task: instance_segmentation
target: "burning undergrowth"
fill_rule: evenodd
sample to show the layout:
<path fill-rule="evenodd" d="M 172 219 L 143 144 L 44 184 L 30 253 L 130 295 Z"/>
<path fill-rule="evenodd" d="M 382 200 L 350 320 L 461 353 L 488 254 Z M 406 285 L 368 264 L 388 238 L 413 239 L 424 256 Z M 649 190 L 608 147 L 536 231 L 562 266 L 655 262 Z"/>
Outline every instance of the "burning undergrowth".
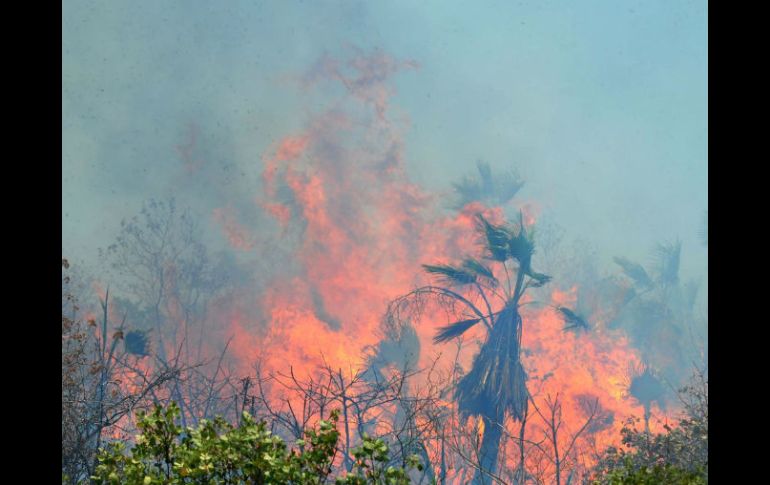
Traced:
<path fill-rule="evenodd" d="M 431 282 L 421 270 L 423 263 L 465 261 L 464 270 L 502 280 L 502 275 L 489 273 L 478 247 L 479 213 L 497 225 L 505 219 L 505 208 L 481 203 L 509 204 L 524 185 L 515 172 L 494 180 L 487 165 L 479 164 L 480 182 L 466 179 L 456 186 L 461 203 L 448 210 L 445 201 L 408 180 L 404 148 L 408 121 L 393 108 L 392 75 L 417 68 L 414 62 L 400 62 L 376 50 L 369 54 L 358 52 L 348 62 L 325 57 L 299 82 L 303 89 L 334 93 L 333 101 L 309 119 L 301 131 L 287 134 L 267 150 L 262 158 L 261 183 L 244 202 L 242 193 L 220 194 L 210 216 L 238 257 L 225 262 L 240 279 L 212 294 L 186 293 L 173 284 L 175 303 L 168 305 L 162 318 L 141 317 L 156 324 L 126 334 L 126 350 L 136 357 L 145 357 L 151 347 L 172 356 L 184 348 L 190 358 L 205 358 L 218 374 L 243 379 L 233 390 L 236 409 L 254 409 L 254 398 L 295 409 L 316 394 L 300 393 L 300 382 L 319 386 L 318 369 L 329 369 L 327 388 L 344 389 L 333 399 L 347 411 L 352 394 L 376 383 L 387 383 L 403 400 L 386 399 L 357 410 L 359 431 L 386 417 L 385 427 L 411 423 L 416 430 L 428 428 L 429 414 L 455 430 L 481 429 L 494 423 L 475 423 L 473 413 L 457 412 L 456 388 L 479 409 L 490 398 L 472 387 L 474 358 L 480 353 L 491 362 L 496 356 L 485 351 L 480 329 L 467 325 L 455 347 L 434 341 L 435 333 L 459 313 L 447 302 L 424 302 L 406 318 L 389 318 L 392 302 Z M 559 474 L 588 467 L 603 448 L 618 441 L 623 422 L 631 416 L 660 411 L 661 393 L 640 398 L 642 372 L 629 391 L 628 368 L 641 369 L 643 356 L 617 321 L 622 307 L 655 284 L 642 268 L 626 260 L 617 260 L 633 284 L 611 279 L 595 279 L 584 286 L 546 285 L 551 277 L 531 270 L 529 257 L 538 258 L 536 251 L 517 263 L 537 292 L 517 296 L 517 309 L 503 308 L 511 314 L 508 339 L 516 342 L 512 368 L 521 386 L 503 391 L 516 395 L 500 407 L 497 425 L 502 425 L 500 462 L 512 470 Z M 436 424 L 415 449 L 447 477 L 452 464 L 449 450 L 461 451 Z M 166 267 L 165 279 L 194 272 L 216 280 L 200 260 L 200 250 L 193 247 L 184 257 Z M 661 248 L 661 284 L 668 288 L 677 283 L 678 247 Z M 423 408 L 405 398 L 437 387 L 437 398 Z M 206 163 L 190 155 L 192 140 L 183 146 L 190 161 L 184 168 L 192 174 Z M 532 211 L 520 212 L 519 230 L 538 224 Z M 561 450 L 563 462 L 558 466 L 543 449 Z M 310 421 L 323 415 L 323 406 L 304 411 Z M 251 381 L 257 362 L 261 376 L 272 376 L 273 381 Z M 248 213 L 250 209 L 270 218 L 270 225 Z M 151 302 L 154 287 L 147 287 L 142 298 Z M 491 197 L 479 197 L 486 186 L 494 189 Z M 395 387 L 397 373 L 410 376 Z M 436 385 L 435 375 L 444 376 L 443 386 Z M 532 235 L 525 233 L 520 242 L 526 245 Z M 149 338 L 166 338 L 150 346 Z"/>
<path fill-rule="evenodd" d="M 500 209 L 489 208 L 471 201 L 452 213 L 441 209 L 441 201 L 409 181 L 406 173 L 403 138 L 406 126 L 392 115 L 390 76 L 401 70 L 415 68 L 414 63 L 399 63 L 380 53 L 359 56 L 346 63 L 324 58 L 305 80 L 308 84 L 340 84 L 344 91 L 329 109 L 313 117 L 302 132 L 286 135 L 265 156 L 260 207 L 274 216 L 292 253 L 291 270 L 274 274 L 261 294 L 256 295 L 265 320 L 238 314 L 229 329 L 235 336 L 234 358 L 246 368 L 259 358 L 266 371 L 280 372 L 291 364 L 294 372 L 308 377 L 320 365 L 360 372 L 367 367 L 376 373 L 389 364 L 404 365 L 408 351 L 415 367 L 428 367 L 438 355 L 449 354 L 432 342 L 437 327 L 447 321 L 437 308 L 427 308 L 423 315 L 389 336 L 383 332 L 383 315 L 388 303 L 427 281 L 418 271 L 423 263 L 454 258 L 476 250 L 475 217 L 480 211 L 500 219 Z M 525 325 L 522 342 L 523 361 L 535 401 L 560 394 L 562 419 L 576 430 L 591 416 L 588 403 L 592 398 L 597 402 L 588 435 L 599 447 L 615 441 L 622 421 L 642 408 L 624 394 L 623 372 L 640 358 L 621 332 L 586 326 L 584 317 L 570 314 L 572 327 L 578 322 L 583 332 L 565 332 L 564 313 L 547 306 L 538 309 L 535 305 L 524 310 Z M 575 304 L 575 289 L 566 293 L 555 292 L 550 304 Z M 459 358 L 466 370 L 478 348 L 470 341 Z M 528 433 L 536 434 L 539 426 L 531 423 Z M 516 178 L 516 192 L 522 183 Z"/>

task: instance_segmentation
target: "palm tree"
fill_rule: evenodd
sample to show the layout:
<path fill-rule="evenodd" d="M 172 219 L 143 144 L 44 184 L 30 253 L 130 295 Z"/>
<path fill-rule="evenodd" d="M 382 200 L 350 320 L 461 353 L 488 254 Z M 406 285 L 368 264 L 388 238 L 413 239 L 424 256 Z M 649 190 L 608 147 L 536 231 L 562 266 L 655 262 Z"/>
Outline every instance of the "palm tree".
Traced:
<path fill-rule="evenodd" d="M 463 177 L 460 181 L 453 184 L 455 199 L 453 205 L 455 209 L 461 209 L 471 202 L 481 202 L 493 206 L 503 206 L 513 199 L 516 194 L 524 187 L 524 181 L 516 170 L 497 171 L 493 174 L 491 166 L 487 163 L 478 160 L 477 165 L 478 177 L 472 175 Z"/>
<path fill-rule="evenodd" d="M 683 281 L 680 275 L 680 268 L 682 245 L 680 241 L 657 243 L 652 252 L 652 262 L 646 270 L 641 264 L 616 256 L 615 261 L 632 284 L 629 291 L 631 297 L 624 301 L 616 319 L 610 326 L 625 328 L 635 346 L 649 364 L 655 367 L 660 377 L 672 382 L 677 386 L 687 377 L 684 372 L 687 368 L 688 352 L 697 352 L 689 338 L 693 338 L 691 326 L 697 321 L 695 304 L 698 296 L 699 284 L 694 280 Z"/>
<path fill-rule="evenodd" d="M 438 279 L 438 284 L 418 288 L 390 304 L 389 313 L 397 312 L 405 301 L 426 296 L 434 297 L 454 310 L 461 319 L 440 328 L 433 341 L 443 343 L 459 337 L 480 323 L 486 330 L 486 338 L 468 373 L 460 379 L 455 388 L 455 399 L 462 417 L 476 416 L 482 418 L 484 425 L 480 462 L 481 469 L 476 471 L 473 483 L 484 483 L 487 475 L 495 472 L 503 424 L 507 415 L 520 422 L 526 414 L 529 396 L 526 385 L 527 376 L 520 359 L 522 320 L 519 310 L 521 299 L 527 289 L 542 286 L 550 280 L 549 276 L 532 271 L 531 262 L 534 251 L 533 231 L 527 232 L 521 213 L 517 225 L 493 224 L 480 214 L 476 218 L 484 253 L 483 258 L 466 257 L 460 264 L 423 265 L 424 270 Z"/>
<path fill-rule="evenodd" d="M 649 422 L 651 415 L 651 407 L 653 402 L 657 402 L 659 407 L 665 408 L 665 396 L 666 390 L 658 375 L 647 364 L 643 363 L 639 365 L 629 365 L 629 380 L 628 393 L 636 399 L 643 405 L 644 411 L 645 432 L 650 433 Z"/>

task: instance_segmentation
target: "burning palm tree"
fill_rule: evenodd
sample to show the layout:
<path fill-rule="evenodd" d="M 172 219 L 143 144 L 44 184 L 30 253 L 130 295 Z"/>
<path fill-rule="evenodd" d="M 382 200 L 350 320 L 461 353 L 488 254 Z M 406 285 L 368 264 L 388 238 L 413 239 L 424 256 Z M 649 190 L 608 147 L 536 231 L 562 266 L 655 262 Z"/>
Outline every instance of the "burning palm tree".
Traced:
<path fill-rule="evenodd" d="M 477 470 L 473 483 L 484 483 L 486 474 L 495 472 L 504 419 L 508 416 L 519 422 L 526 415 L 529 397 L 526 385 L 527 376 L 520 359 L 522 331 L 522 320 L 519 310 L 521 298 L 528 288 L 542 286 L 550 280 L 549 276 L 535 272 L 530 265 L 534 251 L 533 231 L 528 232 L 521 214 L 516 226 L 505 224 L 493 224 L 482 215 L 477 215 L 477 225 L 484 251 L 483 259 L 467 257 L 459 264 L 424 265 L 424 270 L 438 279 L 438 285 L 421 287 L 392 303 L 388 313 L 398 312 L 409 299 L 431 296 L 452 308 L 461 319 L 440 328 L 433 341 L 443 343 L 459 337 L 472 328 L 480 324 L 486 329 L 486 338 L 468 373 L 460 379 L 455 388 L 455 398 L 462 417 L 476 416 L 483 420 L 484 426 L 480 457 L 481 470 Z"/>
<path fill-rule="evenodd" d="M 644 413 L 645 431 L 649 433 L 649 420 L 651 416 L 651 407 L 653 402 L 657 403 L 660 408 L 664 408 L 665 404 L 665 387 L 656 373 L 646 364 L 634 365 L 632 364 L 629 369 L 629 385 L 628 390 L 629 394 L 642 404 L 644 408 Z"/>

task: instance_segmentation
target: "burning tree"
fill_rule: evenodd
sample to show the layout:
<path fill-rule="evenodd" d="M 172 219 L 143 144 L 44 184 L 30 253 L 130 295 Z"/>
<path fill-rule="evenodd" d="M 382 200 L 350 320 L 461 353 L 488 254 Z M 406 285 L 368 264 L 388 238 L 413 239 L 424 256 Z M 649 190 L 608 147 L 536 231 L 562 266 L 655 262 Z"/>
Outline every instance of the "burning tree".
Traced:
<path fill-rule="evenodd" d="M 664 425 L 664 432 L 651 432 L 646 425 L 644 430 L 637 429 L 638 418 L 629 420 L 621 431 L 623 446 L 611 446 L 603 453 L 594 469 L 595 483 L 639 483 L 639 479 L 644 477 L 644 483 L 676 483 L 699 484 L 708 483 L 708 378 L 707 369 L 696 366 L 686 384 L 679 389 L 677 396 L 681 405 L 681 415 L 673 423 Z M 654 387 L 647 382 L 648 389 L 644 390 L 648 399 L 655 395 Z M 648 387 L 653 387 L 652 393 Z"/>
<path fill-rule="evenodd" d="M 653 402 L 657 403 L 659 407 L 663 408 L 666 404 L 664 398 L 666 390 L 659 377 L 652 370 L 649 366 L 643 364 L 641 365 L 631 365 L 629 371 L 629 384 L 628 393 L 642 404 L 644 408 L 644 419 L 646 432 L 649 432 L 649 422 L 651 414 L 651 407 Z"/>
<path fill-rule="evenodd" d="M 475 474 L 474 483 L 483 483 L 486 475 L 493 474 L 496 468 L 500 441 L 506 416 L 520 422 L 527 413 L 529 396 L 526 384 L 527 376 L 520 359 L 522 328 L 522 319 L 519 311 L 523 295 L 528 288 L 543 286 L 550 280 L 549 276 L 534 271 L 531 264 L 534 248 L 533 231 L 528 232 L 521 213 L 518 225 L 494 224 L 479 213 L 477 223 L 486 262 L 469 256 L 458 265 L 440 264 L 423 266 L 425 271 L 439 279 L 440 284 L 420 287 L 391 303 L 389 313 L 398 313 L 412 303 L 432 299 L 462 318 L 440 328 L 433 340 L 438 344 L 460 337 L 476 325 L 482 324 L 486 331 L 486 338 L 468 373 L 460 379 L 455 388 L 455 397 L 462 417 L 478 416 L 483 422 L 483 436 L 480 452 L 480 462 Z"/>

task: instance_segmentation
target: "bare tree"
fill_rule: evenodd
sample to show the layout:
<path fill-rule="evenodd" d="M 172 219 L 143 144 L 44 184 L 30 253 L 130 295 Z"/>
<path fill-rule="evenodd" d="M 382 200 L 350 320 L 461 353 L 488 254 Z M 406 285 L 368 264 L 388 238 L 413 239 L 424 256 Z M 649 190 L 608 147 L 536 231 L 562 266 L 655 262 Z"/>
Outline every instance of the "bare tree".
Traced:
<path fill-rule="evenodd" d="M 134 342 L 140 338 L 153 343 L 153 355 L 162 369 L 181 364 L 194 368 L 185 378 L 173 381 L 170 396 L 181 407 L 182 425 L 195 424 L 201 419 L 217 414 L 228 415 L 234 411 L 230 397 L 239 379 L 228 370 L 224 358 L 229 343 L 224 343 L 217 354 L 211 354 L 217 347 L 207 339 L 215 322 L 211 322 L 209 308 L 212 301 L 223 294 L 231 271 L 225 259 L 213 260 L 202 238 L 198 220 L 189 210 L 178 208 L 174 199 L 160 200 L 152 199 L 144 203 L 139 215 L 121 223 L 121 230 L 115 242 L 102 253 L 114 271 L 117 283 L 125 290 L 125 298 L 116 301 L 117 308 L 125 314 Z"/>
<path fill-rule="evenodd" d="M 578 459 L 575 453 L 578 440 L 589 427 L 600 409 L 598 397 L 594 399 L 587 405 L 587 412 L 588 416 L 584 423 L 576 430 L 571 432 L 562 418 L 562 403 L 559 392 L 555 396 L 547 395 L 540 407 L 537 405 L 534 398 L 530 396 L 532 404 L 537 415 L 541 418 L 543 425 L 545 442 L 533 443 L 536 449 L 542 453 L 553 466 L 551 473 L 547 475 L 541 469 L 541 481 L 544 475 L 557 485 L 561 485 L 567 473 L 567 483 L 571 483 L 578 471 Z M 544 446 L 546 442 L 549 446 Z"/>
<path fill-rule="evenodd" d="M 316 421 L 327 417 L 332 410 L 339 410 L 341 438 L 339 446 L 340 466 L 350 472 L 354 461 L 351 450 L 362 442 L 364 435 L 378 436 L 391 444 L 391 464 L 403 466 L 411 455 L 418 454 L 425 465 L 423 474 L 415 480 L 432 482 L 435 478 L 434 455 L 428 443 L 433 442 L 441 425 L 437 426 L 428 416 L 435 409 L 439 394 L 444 386 L 433 380 L 435 366 L 421 370 L 413 370 L 408 367 L 392 368 L 390 372 L 373 374 L 366 368 L 358 371 L 344 370 L 325 363 L 309 376 L 300 378 L 290 366 L 288 372 L 277 371 L 265 373 L 257 363 L 251 392 L 245 394 L 244 403 L 250 403 L 250 408 L 254 415 L 271 423 L 275 431 L 293 440 L 301 439 L 304 430 Z M 422 385 L 410 386 L 409 381 L 419 379 Z"/>
<path fill-rule="evenodd" d="M 187 369 L 177 363 L 160 369 L 145 362 L 149 358 L 132 355 L 126 348 L 124 323 L 114 324 L 110 316 L 109 290 L 100 302 L 101 319 L 92 318 L 85 322 L 79 317 L 77 303 L 67 291 L 65 283 L 63 297 L 68 311 L 62 315 L 62 474 L 69 482 L 74 483 L 91 475 L 96 463 L 96 452 L 106 437 L 118 435 L 135 409 L 143 407 L 170 383 L 180 379 Z M 65 271 L 69 266 L 68 261 L 62 260 Z"/>

